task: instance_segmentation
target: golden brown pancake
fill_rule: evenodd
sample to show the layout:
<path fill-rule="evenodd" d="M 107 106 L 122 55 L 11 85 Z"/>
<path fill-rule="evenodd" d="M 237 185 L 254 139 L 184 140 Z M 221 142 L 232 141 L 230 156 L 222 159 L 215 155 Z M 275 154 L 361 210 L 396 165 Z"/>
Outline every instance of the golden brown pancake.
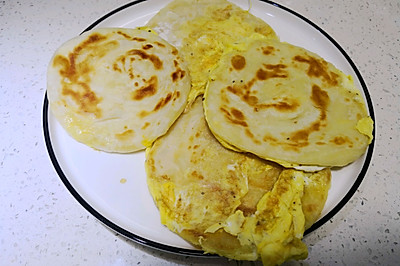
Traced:
<path fill-rule="evenodd" d="M 47 94 L 53 114 L 70 135 L 79 141 L 89 146 L 103 151 L 124 153 L 140 150 L 148 146 L 158 137 L 164 134 L 184 109 L 190 89 L 190 79 L 188 71 L 176 48 L 151 32 L 135 29 L 109 28 L 103 28 L 90 31 L 70 40 L 62 45 L 55 53 L 49 65 L 47 78 L 48 82 Z"/>
<path fill-rule="evenodd" d="M 208 253 L 215 253 L 232 259 L 245 260 L 262 260 L 278 263 L 291 259 L 300 259 L 307 257 L 307 248 L 301 241 L 304 230 L 318 219 L 325 202 L 330 184 L 330 170 L 326 169 L 314 174 L 285 169 L 277 164 L 263 160 L 253 155 L 235 152 L 222 146 L 214 137 L 208 128 L 204 117 L 201 99 L 199 97 L 189 109 L 176 121 L 167 134 L 155 141 L 154 145 L 146 150 L 146 164 L 147 180 L 150 192 L 160 212 L 161 222 L 171 230 L 201 249 Z"/>
<path fill-rule="evenodd" d="M 331 166 L 344 166 L 358 159 L 365 151 L 372 138 L 372 121 L 366 110 L 364 101 L 353 80 L 321 57 L 305 49 L 287 43 L 259 38 L 245 40 L 232 46 L 221 58 L 218 65 L 211 74 L 204 101 L 206 119 L 211 130 L 224 145 L 240 151 L 250 152 L 262 158 L 277 162 L 287 167 L 302 165 Z"/>

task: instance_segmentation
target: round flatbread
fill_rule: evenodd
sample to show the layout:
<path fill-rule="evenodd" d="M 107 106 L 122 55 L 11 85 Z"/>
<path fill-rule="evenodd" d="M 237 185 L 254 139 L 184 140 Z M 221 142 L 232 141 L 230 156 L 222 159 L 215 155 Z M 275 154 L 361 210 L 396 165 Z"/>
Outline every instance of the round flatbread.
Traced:
<path fill-rule="evenodd" d="M 263 160 L 253 155 L 235 152 L 222 146 L 209 131 L 204 117 L 201 99 L 199 97 L 176 122 L 166 134 L 155 141 L 153 146 L 146 150 L 146 167 L 148 187 L 160 212 L 161 222 L 171 230 L 194 245 L 210 253 L 215 253 L 232 259 L 245 260 L 256 260 L 261 258 L 272 264 L 277 264 L 292 258 L 304 258 L 307 254 L 307 248 L 301 241 L 305 229 L 312 225 L 319 217 L 324 206 L 330 185 L 330 169 L 325 169 L 316 173 L 307 173 L 295 170 L 287 170 L 277 164 Z"/>
<path fill-rule="evenodd" d="M 227 0 L 204 0 L 200 1 L 190 0 L 174 0 L 162 9 L 153 17 L 149 21 L 146 25 L 156 31 L 161 36 L 172 44 L 176 46 L 187 63 L 192 79 L 192 89 L 189 99 L 189 103 L 199 95 L 204 93 L 204 89 L 211 70 L 216 66 L 222 54 L 231 44 L 240 40 L 253 34 L 259 34 L 272 39 L 279 39 L 274 31 L 266 22 Z"/>
<path fill-rule="evenodd" d="M 109 152 L 127 153 L 143 149 L 151 144 L 155 139 L 164 134 L 184 109 L 186 104 L 191 82 L 187 68 L 176 48 L 155 34 L 145 30 L 116 28 L 99 28 L 85 33 L 64 43 L 55 53 L 48 67 L 47 82 L 47 94 L 52 112 L 60 123 L 73 138 L 93 148 Z"/>
<path fill-rule="evenodd" d="M 351 76 L 345 74 L 319 56 L 302 48 L 286 43 L 259 38 L 245 40 L 223 55 L 217 67 L 211 74 L 204 101 L 206 119 L 211 130 L 224 145 L 242 151 L 253 153 L 262 158 L 272 160 L 288 167 L 303 165 L 330 166 L 343 166 L 354 161 L 364 153 L 372 137 L 372 121 L 366 110 L 364 101 L 360 92 L 355 86 Z"/>

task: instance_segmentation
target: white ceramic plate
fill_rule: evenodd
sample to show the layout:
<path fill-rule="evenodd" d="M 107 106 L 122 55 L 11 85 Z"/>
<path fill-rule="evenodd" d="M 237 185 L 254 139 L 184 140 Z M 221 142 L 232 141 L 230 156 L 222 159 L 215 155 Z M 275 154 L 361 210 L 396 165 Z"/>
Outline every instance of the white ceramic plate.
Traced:
<path fill-rule="evenodd" d="M 45 140 L 50 157 L 57 172 L 63 182 L 80 204 L 107 226 L 124 236 L 142 244 L 167 251 L 186 255 L 205 256 L 201 252 L 161 225 L 158 211 L 148 191 L 144 166 L 144 151 L 130 154 L 112 154 L 94 150 L 72 139 L 59 124 L 49 110 L 47 96 L 45 96 L 43 111 L 43 121 Z M 300 46 L 317 53 L 346 73 L 353 76 L 356 84 L 363 93 L 371 116 L 374 120 L 373 106 L 366 86 L 357 68 L 339 44 L 319 27 L 301 15 L 287 8 L 269 1 L 257 1 L 253 0 L 250 12 L 263 19 L 275 30 L 282 40 Z M 315 230 L 330 219 L 348 202 L 359 186 L 369 166 L 375 143 L 371 143 L 366 154 L 354 163 L 341 169 L 333 171 L 331 189 L 321 218 L 306 234 Z M 148 1 L 135 1 L 112 11 L 93 23 L 87 30 L 97 27 L 133 27 L 142 26 L 165 5 L 170 1 L 160 0 L 150 0 Z M 231 1 L 248 10 L 248 1 Z"/>

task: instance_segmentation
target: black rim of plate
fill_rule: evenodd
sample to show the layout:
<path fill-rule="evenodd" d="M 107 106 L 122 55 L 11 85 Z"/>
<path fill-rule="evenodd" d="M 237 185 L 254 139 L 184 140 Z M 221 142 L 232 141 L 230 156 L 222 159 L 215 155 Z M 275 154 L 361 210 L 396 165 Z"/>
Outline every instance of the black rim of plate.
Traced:
<path fill-rule="evenodd" d="M 142 237 L 126 230 L 111 221 L 102 215 L 97 211 L 87 202 L 82 198 L 69 181 L 59 164 L 52 145 L 49 128 L 49 104 L 46 91 L 44 98 L 43 109 L 43 125 L 44 137 L 46 145 L 52 164 L 63 183 L 76 200 L 89 212 L 105 225 L 121 235 L 142 245 L 177 254 L 195 256 L 217 257 L 215 255 L 209 254 L 205 254 L 200 250 L 180 248 L 159 243 Z M 365 82 L 362 77 L 355 64 L 341 46 L 329 35 L 317 25 L 302 15 L 288 8 L 274 2 L 266 0 L 258 0 L 283 10 L 297 17 L 306 22 L 327 38 L 341 53 L 346 59 L 356 74 L 364 93 L 371 118 L 375 123 L 375 118 L 373 104 Z M 305 231 L 304 235 L 311 233 L 327 222 L 344 207 L 346 203 L 350 200 L 357 190 L 366 174 L 371 161 L 374 147 L 375 137 L 375 127 L 372 134 L 374 138 L 370 144 L 367 150 L 363 166 L 357 178 L 352 186 L 339 203 L 334 208 L 311 227 Z M 84 30 L 82 33 L 92 29 L 98 25 L 99 23 L 121 11 L 132 6 L 147 0 L 138 0 L 126 4 L 109 12 L 97 20 Z"/>

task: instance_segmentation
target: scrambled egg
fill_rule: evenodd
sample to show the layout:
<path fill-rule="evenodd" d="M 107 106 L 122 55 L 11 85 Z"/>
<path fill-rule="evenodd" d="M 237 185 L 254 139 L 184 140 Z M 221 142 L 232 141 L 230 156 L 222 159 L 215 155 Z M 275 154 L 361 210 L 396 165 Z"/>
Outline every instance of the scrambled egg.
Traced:
<path fill-rule="evenodd" d="M 184 38 L 185 45 L 180 50 L 188 64 L 192 77 L 192 88 L 191 97 L 194 98 L 203 93 L 206 82 L 211 72 L 219 62 L 220 58 L 231 44 L 251 35 L 256 32 L 253 25 L 245 20 L 249 13 L 243 12 L 238 12 L 227 15 L 228 10 L 223 10 L 226 12 L 219 12 L 216 10 L 211 18 L 206 16 L 195 19 L 182 26 L 182 31 L 187 33 L 188 38 Z M 261 33 L 262 36 L 267 36 L 270 38 L 277 38 L 275 34 L 272 30 Z"/>
<path fill-rule="evenodd" d="M 211 73 L 204 95 L 204 106 L 206 119 L 212 132 L 223 145 L 238 151 L 249 152 L 267 160 L 277 162 L 285 167 L 314 166 L 324 167 L 345 166 L 358 159 L 366 150 L 372 138 L 373 126 L 367 111 L 363 97 L 351 78 L 315 53 L 291 44 L 268 39 L 261 35 L 254 34 L 247 38 L 229 47 L 220 58 L 218 63 Z"/>
<path fill-rule="evenodd" d="M 307 173 L 302 171 L 285 169 L 277 164 L 263 160 L 253 155 L 236 152 L 225 148 L 217 141 L 208 128 L 204 117 L 201 98 L 197 98 L 187 111 L 179 118 L 166 135 L 158 139 L 153 146 L 146 150 L 146 164 L 147 180 L 150 192 L 160 212 L 161 222 L 184 239 L 208 253 L 214 253 L 231 259 L 255 261 L 261 259 L 265 265 L 275 265 L 291 259 L 303 259 L 307 257 L 307 247 L 301 240 L 305 230 L 317 221 L 324 206 L 330 185 L 331 170 L 327 169 L 314 173 Z"/>
<path fill-rule="evenodd" d="M 225 51 L 229 45 L 249 36 L 255 33 L 262 35 L 268 38 L 277 40 L 278 38 L 274 31 L 266 22 L 226 0 L 205 0 L 201 1 L 185 0 L 175 0 L 170 3 L 153 17 L 146 25 L 158 33 L 169 42 L 177 47 L 188 65 L 192 78 L 192 89 L 188 101 L 190 103 L 194 101 L 198 95 L 202 95 L 211 70 L 217 65 L 221 56 Z"/>

